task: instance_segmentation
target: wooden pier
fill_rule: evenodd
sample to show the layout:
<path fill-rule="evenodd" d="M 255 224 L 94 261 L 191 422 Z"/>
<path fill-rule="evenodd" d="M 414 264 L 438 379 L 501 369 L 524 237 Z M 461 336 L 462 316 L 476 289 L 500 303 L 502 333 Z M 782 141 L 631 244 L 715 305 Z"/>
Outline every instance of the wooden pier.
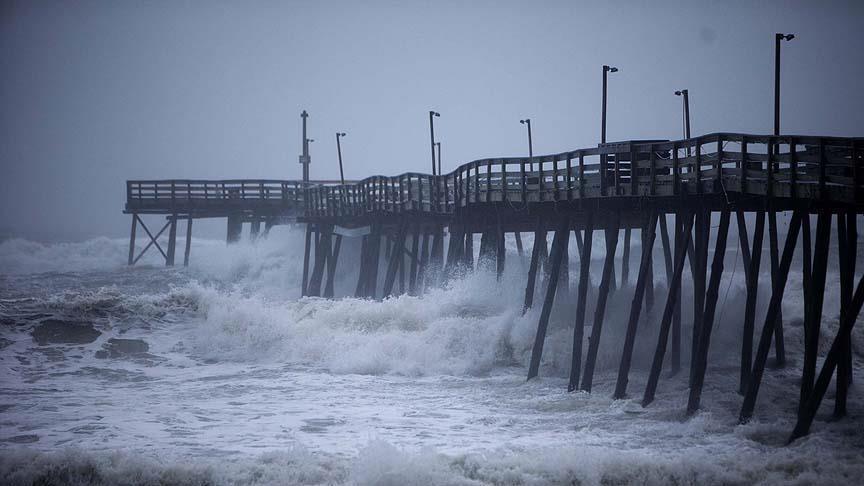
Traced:
<path fill-rule="evenodd" d="M 358 277 L 353 297 L 381 298 L 402 293 L 419 294 L 455 274 L 483 266 L 502 274 L 506 263 L 505 238 L 512 232 L 521 253 L 521 233 L 534 233 L 525 289 L 524 310 L 534 307 L 539 274 L 546 277 L 528 379 L 538 375 L 550 315 L 560 286 L 568 283 L 569 242 L 572 233 L 580 253 L 573 332 L 573 358 L 568 389 L 591 391 L 609 292 L 629 279 L 630 236 L 639 229 L 641 253 L 613 397 L 627 398 L 631 361 L 643 310 L 655 304 L 654 271 L 664 271 L 669 291 L 655 302 L 664 306 L 655 344 L 653 362 L 641 399 L 644 407 L 653 402 L 668 350 L 670 371 L 677 372 L 682 362 L 682 325 L 691 326 L 688 415 L 699 410 L 727 246 L 736 244 L 727 237 L 734 216 L 744 263 L 747 294 L 743 323 L 739 388 L 743 396 L 740 421 L 750 420 L 772 347 L 776 365 L 786 364 L 781 306 L 795 251 L 801 256 L 805 297 L 805 342 L 797 424 L 790 441 L 807 433 L 830 383 L 836 374 L 835 416 L 843 416 L 852 375 L 851 332 L 864 301 L 864 275 L 855 283 L 858 214 L 864 213 L 864 139 L 803 136 L 771 136 L 719 133 L 678 141 L 628 141 L 532 158 L 501 158 L 472 161 L 445 175 L 409 173 L 391 177 L 375 176 L 353 183 L 278 181 L 128 181 L 126 213 L 133 215 L 128 263 L 133 264 L 154 244 L 169 265 L 173 265 L 178 220 L 188 221 L 184 263 L 188 264 L 192 221 L 198 218 L 227 218 L 227 241 L 238 240 L 244 223 L 249 222 L 253 236 L 277 223 L 298 222 L 306 225 L 302 294 L 332 298 L 343 239 L 349 234 L 362 238 Z M 840 328 L 817 375 L 817 357 L 830 239 L 837 238 L 841 294 Z M 604 232 L 606 251 L 588 343 L 584 342 L 593 232 Z M 685 264 L 694 280 L 693 321 L 682 323 L 680 294 Z M 755 313 L 761 266 L 770 267 L 771 291 L 766 315 Z M 140 218 L 148 214 L 164 215 L 168 220 L 155 236 Z M 136 229 L 140 224 L 150 238 L 148 246 L 136 255 Z M 778 213 L 791 213 L 787 234 L 781 242 L 777 227 Z M 662 262 L 652 259 L 657 239 L 664 252 Z M 481 235 L 477 262 L 473 248 L 476 233 Z M 762 264 L 762 247 L 769 246 L 770 261 Z M 157 241 L 168 230 L 167 252 Z M 745 224 L 747 212 L 756 222 L 751 229 Z M 554 233 L 551 249 L 546 246 L 548 232 Z"/>

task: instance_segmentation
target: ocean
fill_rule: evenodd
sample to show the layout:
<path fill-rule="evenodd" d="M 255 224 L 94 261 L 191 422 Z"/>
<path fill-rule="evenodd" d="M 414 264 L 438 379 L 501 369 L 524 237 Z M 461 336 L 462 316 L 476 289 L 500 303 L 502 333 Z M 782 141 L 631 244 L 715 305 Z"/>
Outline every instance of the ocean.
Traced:
<path fill-rule="evenodd" d="M 165 268 L 152 250 L 136 267 L 126 267 L 127 240 L 100 238 L 74 243 L 41 243 L 13 238 L 0 243 L 0 476 L 2 484 L 159 484 L 233 485 L 250 484 L 510 485 L 557 484 L 856 484 L 864 475 L 864 392 L 861 385 L 864 332 L 859 325 L 853 333 L 855 383 L 850 390 L 848 418 L 832 421 L 833 384 L 809 436 L 786 446 L 795 418 L 803 350 L 801 263 L 794 263 L 783 307 L 788 367 L 766 370 L 753 421 L 739 426 L 738 369 L 744 296 L 743 268 L 731 235 L 700 413 L 685 416 L 691 291 L 685 271 L 682 371 L 673 377 L 665 366 L 654 404 L 640 406 L 665 295 L 662 252 L 655 250 L 656 305 L 641 318 L 627 399 L 611 400 L 632 293 L 632 281 L 611 295 L 592 393 L 567 392 L 577 275 L 575 242 L 571 248 L 570 290 L 558 295 L 538 379 L 525 382 L 540 306 L 521 315 L 527 257 L 520 259 L 511 240 L 504 278 L 483 270 L 456 278 L 417 297 L 405 295 L 382 300 L 300 298 L 303 231 L 279 226 L 265 239 L 226 246 L 224 241 L 193 239 L 191 267 Z M 822 324 L 820 364 L 837 328 L 839 311 L 836 257 L 832 255 Z M 352 294 L 358 268 L 351 263 L 359 245 L 346 238 L 335 294 Z M 597 234 L 587 319 L 590 325 L 603 252 L 602 235 Z M 764 257 L 756 328 L 761 330 L 770 283 Z M 630 279 L 635 279 L 638 250 L 634 248 Z"/>

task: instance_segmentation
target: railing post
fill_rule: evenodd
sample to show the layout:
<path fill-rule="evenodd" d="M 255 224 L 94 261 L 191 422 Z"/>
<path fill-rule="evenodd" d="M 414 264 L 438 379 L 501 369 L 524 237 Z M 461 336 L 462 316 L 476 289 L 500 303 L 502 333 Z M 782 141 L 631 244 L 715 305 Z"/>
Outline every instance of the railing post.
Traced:
<path fill-rule="evenodd" d="M 584 152 L 580 151 L 579 154 L 579 193 L 580 199 L 585 197 L 585 177 L 584 156 Z"/>
<path fill-rule="evenodd" d="M 631 195 L 638 195 L 638 165 L 637 161 L 638 157 L 638 152 L 635 144 L 631 144 L 630 157 L 630 177 Z"/>
<path fill-rule="evenodd" d="M 502 197 L 502 201 L 507 201 L 508 197 L 507 190 L 508 192 L 507 181 L 506 163 L 505 159 L 501 159 L 501 175 Z"/>
<path fill-rule="evenodd" d="M 827 199 L 826 188 L 826 168 L 827 160 L 826 156 L 825 143 L 823 138 L 819 138 L 819 145 L 819 199 Z"/>
<path fill-rule="evenodd" d="M 650 148 L 650 152 L 649 156 L 650 164 L 649 175 L 650 173 L 649 190 L 649 195 L 654 196 L 656 193 L 656 152 L 655 145 L 651 143 Z"/>
<path fill-rule="evenodd" d="M 766 193 L 768 197 L 772 197 L 774 194 L 774 145 L 775 141 L 773 137 L 769 137 L 769 140 L 767 148 L 767 182 Z"/>
<path fill-rule="evenodd" d="M 480 202 L 480 165 L 479 161 L 474 163 L 475 172 L 474 187 L 474 202 Z"/>
<path fill-rule="evenodd" d="M 545 180 L 543 168 L 543 162 L 542 158 L 537 161 L 538 163 L 538 195 L 539 201 L 544 201 Z M 533 158 L 532 160 L 532 166 L 533 164 Z"/>
<path fill-rule="evenodd" d="M 792 198 L 796 198 L 798 196 L 797 177 L 797 162 L 796 146 L 794 137 L 789 137 L 789 155 L 788 153 L 790 169 L 790 194 Z"/>
<path fill-rule="evenodd" d="M 717 154 L 715 180 L 715 191 L 722 187 L 722 182 L 721 180 L 722 176 L 723 150 L 722 135 L 718 135 L 717 144 Z"/>
<path fill-rule="evenodd" d="M 742 137 L 741 142 L 741 155 L 740 178 L 740 193 L 747 193 L 747 181 L 748 173 L 747 175 L 748 160 L 748 143 L 746 137 Z"/>
<path fill-rule="evenodd" d="M 553 156 L 553 200 L 557 202 L 560 198 L 559 199 L 558 166 L 558 162 L 557 157 Z"/>
<path fill-rule="evenodd" d="M 697 138 L 695 144 L 695 160 L 694 164 L 695 168 L 695 177 L 696 189 L 697 193 L 701 194 L 703 192 L 701 180 L 701 138 Z"/>
<path fill-rule="evenodd" d="M 680 168 L 679 151 L 678 142 L 673 142 L 672 151 L 672 165 L 673 187 L 673 195 L 678 195 L 680 192 Z"/>
<path fill-rule="evenodd" d="M 856 201 L 859 200 L 860 194 L 861 176 L 860 165 L 858 161 L 858 143 L 854 138 L 851 143 L 851 157 L 853 180 L 853 197 Z"/>
<path fill-rule="evenodd" d="M 520 184 L 522 204 L 525 205 L 527 202 L 527 192 L 526 181 L 525 160 L 520 158 L 520 177 L 521 179 Z"/>
<path fill-rule="evenodd" d="M 491 194 L 492 190 L 491 183 L 492 161 L 487 159 L 486 164 L 486 194 L 485 199 L 487 203 L 491 201 Z"/>
<path fill-rule="evenodd" d="M 568 153 L 566 161 L 566 176 L 567 184 L 566 182 L 567 200 L 569 201 L 573 199 L 572 196 L 572 153 Z"/>

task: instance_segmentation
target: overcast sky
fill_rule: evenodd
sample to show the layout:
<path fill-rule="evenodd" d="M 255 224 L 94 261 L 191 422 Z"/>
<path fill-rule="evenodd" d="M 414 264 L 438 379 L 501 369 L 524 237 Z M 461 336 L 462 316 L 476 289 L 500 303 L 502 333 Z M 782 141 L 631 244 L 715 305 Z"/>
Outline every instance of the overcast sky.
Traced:
<path fill-rule="evenodd" d="M 474 159 L 527 153 L 526 134 L 519 118 L 532 118 L 536 153 L 550 153 L 598 144 L 602 64 L 621 68 L 609 79 L 608 140 L 681 137 L 681 100 L 672 94 L 681 87 L 690 89 L 694 136 L 716 131 L 771 133 L 774 32 L 793 32 L 797 38 L 783 45 L 782 124 L 783 133 L 864 136 L 864 34 L 864 2 L 857 1 L 505 2 L 350 2 L 80 1 L 44 2 L 4 0 L 0 10 L 0 233 L 39 239 L 79 239 L 99 235 L 119 236 L 127 233 L 130 219 L 122 214 L 126 178 L 300 178 L 300 110 L 309 110 L 313 178 L 338 178 L 334 132 L 347 131 L 343 147 L 347 178 L 429 170 L 428 109 L 440 111 L 435 130 L 443 144 L 444 171 Z"/>

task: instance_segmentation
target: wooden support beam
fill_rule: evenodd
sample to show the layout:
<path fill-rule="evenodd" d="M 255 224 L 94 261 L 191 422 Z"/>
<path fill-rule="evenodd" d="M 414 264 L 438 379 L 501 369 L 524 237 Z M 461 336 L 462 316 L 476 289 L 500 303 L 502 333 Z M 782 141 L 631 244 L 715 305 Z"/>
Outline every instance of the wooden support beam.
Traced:
<path fill-rule="evenodd" d="M 396 238 L 392 245 L 386 274 L 385 277 L 383 292 L 383 297 L 390 297 L 393 293 L 393 289 L 399 267 L 401 262 L 404 258 L 404 245 L 407 232 L 407 222 L 401 222 L 398 228 Z"/>
<path fill-rule="evenodd" d="M 419 225 L 417 225 L 412 234 L 412 254 L 410 255 L 411 261 L 409 276 L 409 295 L 417 295 L 417 281 L 419 260 L 420 244 L 420 235 L 421 229 Z"/>
<path fill-rule="evenodd" d="M 679 286 L 674 295 L 674 299 L 672 319 L 672 349 L 670 359 L 670 376 L 675 376 L 680 372 L 681 364 L 681 314 L 682 310 L 681 295 L 681 279 L 679 278 L 677 285 Z M 684 236 L 684 214 L 676 211 L 675 220 L 675 250 L 677 253 L 679 245 L 686 259 L 690 230 Z M 673 260 L 672 267 L 673 277 L 675 266 Z M 667 282 L 669 286 L 673 280 L 671 277 Z"/>
<path fill-rule="evenodd" d="M 501 226 L 500 215 L 499 218 L 497 227 L 495 231 L 496 239 L 495 237 L 496 249 L 496 278 L 500 281 L 503 275 L 505 269 L 506 253 L 506 241 L 505 239 L 506 235 L 503 231 Z"/>
<path fill-rule="evenodd" d="M 653 402 L 666 351 L 672 319 L 675 309 L 675 304 L 679 301 L 678 296 L 680 292 L 683 270 L 687 253 L 687 246 L 686 242 L 694 224 L 694 214 L 690 212 L 679 214 L 678 220 L 682 218 L 680 231 L 676 231 L 675 255 L 673 275 L 668 287 L 668 293 L 663 315 L 661 319 L 658 340 L 645 392 L 643 396 L 642 404 L 643 408 Z"/>
<path fill-rule="evenodd" d="M 739 208 L 736 212 L 737 229 L 742 257 L 742 263 L 745 273 L 745 279 L 749 269 L 751 256 L 749 243 L 748 230 L 747 230 L 745 214 L 743 210 Z"/>
<path fill-rule="evenodd" d="M 593 216 L 590 212 L 586 218 L 584 244 L 580 251 L 580 273 L 577 291 L 577 304 L 574 325 L 573 351 L 571 357 L 571 368 L 568 386 L 568 393 L 578 388 L 581 371 L 581 360 L 584 336 L 584 327 L 588 286 L 590 275 L 590 267 L 593 237 Z M 576 235 L 580 234 L 577 228 Z"/>
<path fill-rule="evenodd" d="M 303 269 L 301 288 L 301 296 L 307 296 L 310 257 L 311 247 L 311 243 L 313 228 L 312 224 L 306 224 L 305 245 Z"/>
<path fill-rule="evenodd" d="M 701 207 L 696 213 L 695 232 L 694 238 L 695 242 L 696 272 L 693 276 L 694 283 L 693 308 L 693 322 L 691 338 L 690 368 L 689 385 L 693 385 L 695 377 L 695 370 L 696 356 L 699 344 L 700 334 L 703 327 L 704 310 L 706 290 L 707 270 L 707 260 L 710 232 L 711 212 Z"/>
<path fill-rule="evenodd" d="M 671 285 L 674 269 L 671 243 L 668 230 L 667 214 L 660 214 L 659 219 L 662 246 L 663 250 L 666 276 L 666 286 Z M 677 373 L 680 366 L 680 299 L 679 297 L 673 316 L 673 344 L 672 365 L 673 373 Z M 675 241 L 678 242 L 679 223 L 677 214 L 674 224 L 674 232 Z M 677 349 L 675 346 L 676 341 L 678 345 Z M 674 325 L 677 321 L 677 327 Z"/>
<path fill-rule="evenodd" d="M 834 374 L 835 369 L 843 358 L 843 346 L 850 341 L 852 332 L 864 302 L 864 275 L 859 280 L 852 300 L 847 308 L 848 312 L 841 314 L 839 330 L 833 341 L 822 367 L 812 393 L 810 394 L 806 404 L 799 413 L 796 425 L 789 439 L 789 443 L 808 434 L 813 421 Z"/>
<path fill-rule="evenodd" d="M 523 247 L 523 243 L 521 237 L 521 233 L 517 231 L 517 232 L 514 233 L 517 249 L 517 253 L 520 258 L 522 257 L 524 252 Z"/>
<path fill-rule="evenodd" d="M 426 282 L 427 288 L 430 284 L 436 286 L 440 284 L 441 276 L 443 269 L 444 260 L 443 259 L 443 227 L 437 224 L 434 230 L 431 251 L 429 261 L 429 269 L 427 269 L 426 276 Z"/>
<path fill-rule="evenodd" d="M 335 241 L 327 263 L 327 277 L 323 297 L 328 298 L 334 298 L 334 290 L 336 270 L 338 259 L 340 253 L 343 235 L 339 234 L 336 234 Z"/>
<path fill-rule="evenodd" d="M 840 261 L 841 301 L 841 316 L 849 311 L 852 300 L 855 266 L 857 239 L 854 212 L 848 215 L 842 212 L 837 214 L 838 222 L 838 245 Z M 835 405 L 833 415 L 836 419 L 847 415 L 847 406 L 848 388 L 851 381 L 851 343 L 847 339 L 841 342 L 840 355 L 837 366 Z"/>
<path fill-rule="evenodd" d="M 449 228 L 449 237 L 448 248 L 444 272 L 445 278 L 450 278 L 456 274 L 463 258 L 462 254 L 464 250 L 464 232 L 461 225 L 455 224 L 451 224 Z"/>
<path fill-rule="evenodd" d="M 630 252 L 631 229 L 628 225 L 624 232 L 624 242 L 622 258 L 621 283 L 621 288 L 626 287 L 629 283 Z"/>
<path fill-rule="evenodd" d="M 332 226 L 322 226 L 318 230 L 319 235 L 315 253 L 315 259 L 307 289 L 307 295 L 312 296 L 320 296 L 323 278 L 332 243 Z"/>
<path fill-rule="evenodd" d="M 421 236 L 421 247 L 417 280 L 417 290 L 418 294 L 422 294 L 425 288 L 425 283 L 429 257 L 429 248 L 430 238 L 428 234 L 424 233 Z"/>
<path fill-rule="evenodd" d="M 739 421 L 743 423 L 748 421 L 752 416 L 770 348 L 772 338 L 777 326 L 777 320 L 788 274 L 801 225 L 802 213 L 797 209 L 793 214 L 789 227 L 781 261 L 779 267 L 776 280 L 773 285 L 772 292 L 767 314 L 758 345 L 755 359 L 741 411 L 739 415 Z"/>
<path fill-rule="evenodd" d="M 522 313 L 524 314 L 527 310 L 533 306 L 533 300 L 536 284 L 536 278 L 541 259 L 541 248 L 545 247 L 546 235 L 545 223 L 542 219 L 538 219 L 536 228 L 534 234 L 534 240 L 527 278 L 523 308 Z"/>
<path fill-rule="evenodd" d="M 807 401 L 813 391 L 816 375 L 816 366 L 823 305 L 831 230 L 831 214 L 823 210 L 818 213 L 815 251 L 812 263 L 811 279 L 806 292 L 805 301 L 810 301 L 805 311 L 804 332 L 804 352 L 799 401 L 799 414 L 803 412 Z M 804 216 L 806 220 L 810 216 Z"/>
<path fill-rule="evenodd" d="M 139 261 L 151 246 L 155 245 L 157 249 L 167 260 L 167 256 L 159 244 L 158 239 L 170 225 L 170 221 L 166 222 L 154 238 L 153 236 L 144 222 L 139 217 L 138 221 L 143 229 L 144 229 L 150 240 L 148 244 L 142 249 L 138 256 L 133 259 L 132 264 L 133 265 Z"/>
<path fill-rule="evenodd" d="M 165 260 L 166 266 L 174 266 L 175 262 L 176 245 L 177 225 L 177 218 L 175 214 L 169 218 L 169 230 L 167 250 L 167 254 Z"/>
<path fill-rule="evenodd" d="M 719 294 L 719 287 L 724 268 L 724 262 L 730 217 L 729 209 L 723 209 L 720 214 L 720 220 L 717 234 L 715 240 L 715 250 L 712 265 L 710 281 L 708 286 L 702 328 L 700 332 L 699 347 L 696 357 L 695 375 L 693 384 L 690 388 L 687 410 L 688 415 L 694 414 L 700 407 L 702 390 L 707 366 L 707 361 L 717 301 Z"/>
<path fill-rule="evenodd" d="M 648 217 L 648 222 L 644 227 L 647 231 L 642 238 L 642 252 L 633 299 L 631 305 L 628 323 L 615 390 L 613 398 L 622 400 L 626 395 L 626 391 L 632 359 L 633 347 L 635 343 L 636 333 L 648 277 L 648 273 L 656 234 L 656 228 L 658 216 L 656 210 L 653 210 Z"/>
<path fill-rule="evenodd" d="M 743 395 L 746 391 L 752 367 L 752 356 L 756 305 L 758 293 L 758 278 L 760 270 L 766 215 L 764 211 L 757 212 L 753 237 L 752 251 L 749 265 L 746 274 L 746 298 L 744 320 L 742 330 L 742 342 L 739 387 L 739 393 Z M 737 223 L 741 224 L 740 218 Z"/>
<path fill-rule="evenodd" d="M 653 253 L 647 262 L 645 288 L 644 296 L 646 309 L 650 312 L 653 308 L 654 300 L 654 278 Z M 657 222 L 654 221 L 655 228 L 648 229 L 643 227 L 641 231 L 642 244 L 645 246 L 649 231 L 655 235 L 651 237 L 656 239 L 656 228 Z M 653 250 L 653 241 L 652 243 L 652 252 Z"/>
<path fill-rule="evenodd" d="M 528 375 L 528 380 L 537 376 L 541 359 L 548 323 L 555 297 L 562 259 L 564 246 L 568 244 L 569 236 L 569 218 L 563 217 L 557 226 L 552 248 L 550 262 L 550 275 L 545 297 L 538 324 L 537 332 L 532 352 Z"/>
<path fill-rule="evenodd" d="M 381 253 L 382 228 L 380 223 L 374 223 L 370 234 L 369 247 L 369 266 L 365 288 L 366 289 L 365 296 L 372 299 L 376 299 L 377 291 L 379 264 Z"/>
<path fill-rule="evenodd" d="M 357 284 L 355 288 L 355 297 L 360 298 L 365 296 L 366 283 L 368 279 L 367 272 L 368 274 L 369 246 L 369 240 L 368 235 L 363 235 L 361 243 L 360 256 L 360 261 Z"/>
<path fill-rule="evenodd" d="M 473 229 L 468 229 L 465 233 L 465 239 L 464 256 L 465 266 L 469 271 L 473 271 L 474 267 L 474 234 Z"/>
<path fill-rule="evenodd" d="M 777 218 L 777 212 L 773 210 L 769 210 L 768 216 L 770 252 L 771 256 L 772 288 L 775 282 L 779 277 L 779 258 L 778 241 Z M 774 332 L 775 346 L 775 366 L 781 368 L 785 366 L 785 343 L 782 318 L 782 308 L 778 308 L 776 323 L 776 328 Z"/>
<path fill-rule="evenodd" d="M 186 225 L 186 234 L 184 254 L 184 267 L 188 267 L 189 263 L 191 248 L 192 227 L 193 223 L 193 219 L 192 214 L 189 214 L 187 218 Z"/>
<path fill-rule="evenodd" d="M 132 213 L 132 221 L 131 225 L 130 236 L 128 256 L 128 265 L 130 266 L 134 264 L 135 249 L 136 231 L 137 227 L 138 217 L 137 213 Z"/>
<path fill-rule="evenodd" d="M 610 218 L 606 232 L 606 251 L 600 289 L 599 289 L 593 324 L 587 353 L 585 367 L 581 385 L 582 390 L 590 393 L 593 382 L 593 377 L 605 313 L 605 309 L 611 283 L 615 253 L 618 239 L 620 215 L 615 212 Z"/>
<path fill-rule="evenodd" d="M 241 238 L 243 222 L 242 215 L 238 214 L 228 215 L 227 220 L 226 243 L 230 244 L 239 242 Z"/>
<path fill-rule="evenodd" d="M 256 215 L 250 224 L 250 238 L 253 242 L 257 240 L 260 233 L 260 228 L 261 222 L 260 218 Z"/>

